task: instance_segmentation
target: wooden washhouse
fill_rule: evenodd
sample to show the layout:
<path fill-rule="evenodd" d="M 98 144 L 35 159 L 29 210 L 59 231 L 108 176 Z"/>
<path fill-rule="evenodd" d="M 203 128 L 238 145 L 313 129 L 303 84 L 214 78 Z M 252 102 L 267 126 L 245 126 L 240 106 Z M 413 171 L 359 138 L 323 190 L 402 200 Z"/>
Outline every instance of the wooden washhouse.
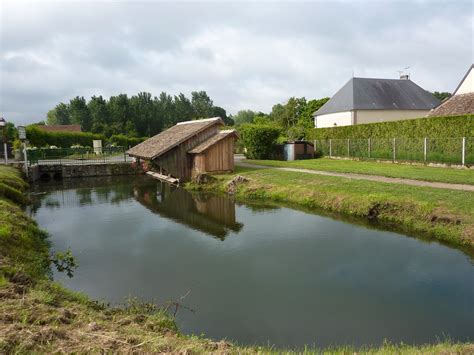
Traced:
<path fill-rule="evenodd" d="M 151 162 L 151 176 L 169 182 L 184 182 L 201 173 L 213 173 L 234 171 L 234 143 L 238 136 L 236 130 L 219 130 L 224 124 L 220 117 L 181 122 L 133 147 L 128 151 L 129 155 L 138 159 Z"/>

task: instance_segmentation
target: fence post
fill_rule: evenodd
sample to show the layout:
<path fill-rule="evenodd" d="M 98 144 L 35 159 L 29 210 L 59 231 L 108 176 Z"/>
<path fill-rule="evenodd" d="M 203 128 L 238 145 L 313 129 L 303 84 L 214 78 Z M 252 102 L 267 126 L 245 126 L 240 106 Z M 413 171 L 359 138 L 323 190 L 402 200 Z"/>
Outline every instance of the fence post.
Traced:
<path fill-rule="evenodd" d="M 348 157 L 350 157 L 350 139 L 347 139 L 347 147 Z"/>
<path fill-rule="evenodd" d="M 397 160 L 396 159 L 396 138 L 393 138 L 393 161 Z"/>
<path fill-rule="evenodd" d="M 329 156 L 332 157 L 332 139 L 329 139 Z"/>
<path fill-rule="evenodd" d="M 462 140 L 462 166 L 465 166 L 465 158 L 466 142 L 466 137 L 463 137 Z"/>
<path fill-rule="evenodd" d="M 426 164 L 427 158 L 427 137 L 425 137 L 424 140 L 424 161 Z"/>
<path fill-rule="evenodd" d="M 25 173 L 27 178 L 29 178 L 28 160 L 27 153 L 26 145 L 24 142 L 23 144 L 23 149 L 24 159 Z"/>
<path fill-rule="evenodd" d="M 368 138 L 368 157 L 370 160 L 371 156 L 371 140 L 372 139 Z"/>

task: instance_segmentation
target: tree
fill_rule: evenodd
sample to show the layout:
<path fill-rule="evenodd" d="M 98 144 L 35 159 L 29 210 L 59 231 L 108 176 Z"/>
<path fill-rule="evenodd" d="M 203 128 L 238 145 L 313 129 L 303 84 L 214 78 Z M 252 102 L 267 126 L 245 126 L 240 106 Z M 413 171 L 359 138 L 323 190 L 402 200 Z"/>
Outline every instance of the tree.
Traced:
<path fill-rule="evenodd" d="M 106 100 L 104 100 L 102 96 L 93 96 L 87 105 L 91 116 L 92 124 L 91 131 L 94 133 L 103 133 L 107 126 L 110 122 L 110 116 L 107 108 L 107 104 Z"/>
<path fill-rule="evenodd" d="M 190 94 L 192 95 L 191 101 L 194 113 L 193 118 L 197 119 L 202 118 L 207 118 L 212 116 L 213 102 L 210 98 L 205 91 L 194 91 Z"/>
<path fill-rule="evenodd" d="M 69 109 L 68 105 L 64 104 L 65 103 L 60 103 L 53 109 L 47 112 L 47 123 L 51 125 L 66 125 L 71 123 Z"/>
<path fill-rule="evenodd" d="M 443 100 L 452 96 L 452 94 L 448 92 L 440 92 L 436 91 L 431 94 L 436 97 L 438 100 L 443 101 Z"/>
<path fill-rule="evenodd" d="M 82 130 L 87 132 L 91 130 L 92 126 L 92 122 L 90 113 L 85 99 L 78 96 L 71 100 L 70 99 L 69 107 L 69 111 L 70 119 L 71 123 L 81 125 Z"/>
<path fill-rule="evenodd" d="M 174 100 L 175 123 L 190 120 L 192 120 L 193 116 L 193 107 L 190 100 L 183 94 L 181 92 L 178 96 L 174 96 Z"/>
<path fill-rule="evenodd" d="M 128 98 L 126 94 L 121 94 L 117 96 L 112 96 L 109 101 L 107 107 L 110 114 L 110 118 L 111 122 L 109 129 L 104 133 L 107 135 L 117 134 L 121 133 L 125 133 L 125 127 L 128 119 L 130 115 L 129 102 Z"/>
<path fill-rule="evenodd" d="M 306 106 L 305 106 L 300 114 L 297 125 L 300 126 L 304 127 L 305 129 L 314 128 L 314 123 L 313 114 L 326 103 L 329 99 L 327 96 L 326 98 L 318 99 L 311 100 L 307 102 Z"/>
<path fill-rule="evenodd" d="M 230 117 L 227 116 L 226 110 L 221 107 L 217 106 L 215 106 L 212 108 L 212 112 L 211 116 L 215 117 L 219 117 L 223 120 L 225 125 L 229 126 L 233 126 L 234 124 L 234 120 Z"/>
<path fill-rule="evenodd" d="M 246 123 L 252 123 L 256 114 L 254 111 L 250 110 L 239 110 L 236 115 L 231 118 L 234 120 L 236 126 L 239 126 Z"/>

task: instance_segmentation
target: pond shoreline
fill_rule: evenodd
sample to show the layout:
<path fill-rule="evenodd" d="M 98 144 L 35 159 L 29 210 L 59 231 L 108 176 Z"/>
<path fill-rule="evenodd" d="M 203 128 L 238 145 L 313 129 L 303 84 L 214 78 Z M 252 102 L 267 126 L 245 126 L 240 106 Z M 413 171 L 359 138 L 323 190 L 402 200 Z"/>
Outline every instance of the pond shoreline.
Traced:
<path fill-rule="evenodd" d="M 316 209 L 340 214 L 344 216 L 359 218 L 372 223 L 380 223 L 401 232 L 427 240 L 436 240 L 450 246 L 460 247 L 470 255 L 474 254 L 474 217 L 462 211 L 442 205 L 436 207 L 428 203 L 423 199 L 431 194 L 445 198 L 456 195 L 469 201 L 474 196 L 472 192 L 458 191 L 443 191 L 439 189 L 400 186 L 375 182 L 349 181 L 343 178 L 311 175 L 274 169 L 255 169 L 239 167 L 234 174 L 214 175 L 205 183 L 198 184 L 191 182 L 186 184 L 185 188 L 191 191 L 201 191 L 228 194 L 239 201 L 271 201 L 277 203 L 285 203 L 311 210 Z M 236 176 L 242 176 L 244 180 L 230 183 Z M 380 191 L 372 191 L 376 186 Z M 467 208 L 472 210 L 472 205 Z"/>
<path fill-rule="evenodd" d="M 163 310 L 150 305 L 131 302 L 128 306 L 118 309 L 90 300 L 87 296 L 67 290 L 50 280 L 50 247 L 47 234 L 39 229 L 35 221 L 27 217 L 22 207 L 27 186 L 22 180 L 19 173 L 13 169 L 0 167 L 0 174 L 0 203 L 5 213 L 0 214 L 2 244 L 0 255 L 0 293 L 2 300 L 0 307 L 0 348 L 3 352 L 56 351 L 93 351 L 188 352 L 266 352 L 275 351 L 274 347 L 243 347 L 223 341 L 215 341 L 194 336 L 185 336 L 179 333 L 173 320 Z M 365 347 L 358 349 L 350 346 L 336 347 L 327 350 L 333 352 L 409 353 L 420 352 L 443 353 L 447 352 L 468 353 L 473 350 L 473 343 L 455 343 L 445 341 L 437 344 L 416 346 L 385 344 L 379 347 Z M 317 353 L 323 350 L 313 348 Z"/>

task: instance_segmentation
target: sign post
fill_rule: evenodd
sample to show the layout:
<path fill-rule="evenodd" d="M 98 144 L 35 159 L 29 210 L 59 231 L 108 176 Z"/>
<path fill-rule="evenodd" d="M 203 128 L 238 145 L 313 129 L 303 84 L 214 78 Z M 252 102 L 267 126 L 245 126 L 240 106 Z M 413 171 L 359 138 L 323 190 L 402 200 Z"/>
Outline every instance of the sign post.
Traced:
<path fill-rule="evenodd" d="M 23 152 L 24 162 L 24 168 L 27 179 L 29 174 L 28 167 L 27 153 L 26 146 L 26 127 L 24 126 L 17 126 L 18 135 L 20 140 L 22 143 Z"/>

